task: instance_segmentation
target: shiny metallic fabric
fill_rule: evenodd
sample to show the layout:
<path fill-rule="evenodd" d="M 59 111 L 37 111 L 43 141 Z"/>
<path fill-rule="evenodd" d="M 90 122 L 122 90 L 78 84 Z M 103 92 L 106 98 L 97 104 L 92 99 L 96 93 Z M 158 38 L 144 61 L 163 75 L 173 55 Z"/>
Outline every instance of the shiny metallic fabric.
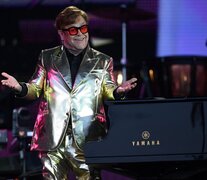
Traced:
<path fill-rule="evenodd" d="M 50 152 L 40 152 L 39 156 L 42 162 L 43 166 L 43 178 L 47 180 L 66 180 L 68 179 L 68 175 L 69 169 L 73 170 L 76 176 L 76 179 L 81 180 L 86 180 L 93 179 L 90 177 L 90 173 L 88 165 L 85 164 L 85 161 L 83 152 L 78 148 L 77 147 L 74 141 L 72 134 L 68 134 L 61 145 L 57 150 Z"/>
<path fill-rule="evenodd" d="M 85 142 L 88 141 L 101 139 L 107 132 L 106 118 L 104 110 L 103 101 L 107 99 L 113 99 L 113 90 L 117 87 L 114 81 L 113 70 L 113 62 L 112 58 L 89 47 L 87 49 L 78 71 L 74 84 L 72 85 L 70 70 L 70 66 L 65 52 L 63 46 L 57 46 L 57 47 L 45 50 L 41 52 L 35 73 L 27 85 L 28 89 L 28 94 L 23 98 L 34 99 L 41 97 L 39 110 L 34 128 L 34 131 L 31 148 L 32 150 L 47 151 L 54 151 L 59 147 L 65 137 L 70 118 L 71 120 L 73 137 L 77 147 L 81 150 Z"/>

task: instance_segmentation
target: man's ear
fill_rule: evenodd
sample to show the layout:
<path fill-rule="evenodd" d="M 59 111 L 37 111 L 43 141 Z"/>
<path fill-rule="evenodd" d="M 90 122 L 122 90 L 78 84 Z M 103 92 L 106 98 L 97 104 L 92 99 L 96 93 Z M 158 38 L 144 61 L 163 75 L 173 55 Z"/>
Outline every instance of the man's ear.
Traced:
<path fill-rule="evenodd" d="M 64 39 L 64 32 L 60 30 L 58 30 L 58 33 L 60 37 L 61 41 L 65 40 Z"/>

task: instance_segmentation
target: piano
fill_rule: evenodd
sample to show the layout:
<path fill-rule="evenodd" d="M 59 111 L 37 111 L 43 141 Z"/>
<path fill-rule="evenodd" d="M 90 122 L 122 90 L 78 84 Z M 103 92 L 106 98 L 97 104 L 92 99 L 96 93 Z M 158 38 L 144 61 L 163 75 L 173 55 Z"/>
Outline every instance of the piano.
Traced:
<path fill-rule="evenodd" d="M 137 179 L 143 177 L 150 177 L 162 179 L 178 178 L 181 179 L 207 176 L 207 98 L 175 98 L 171 99 L 161 99 L 139 100 L 129 100 L 109 101 L 105 102 L 107 117 L 109 124 L 109 129 L 107 134 L 102 140 L 87 142 L 84 147 L 86 163 L 98 169 L 105 169 Z"/>

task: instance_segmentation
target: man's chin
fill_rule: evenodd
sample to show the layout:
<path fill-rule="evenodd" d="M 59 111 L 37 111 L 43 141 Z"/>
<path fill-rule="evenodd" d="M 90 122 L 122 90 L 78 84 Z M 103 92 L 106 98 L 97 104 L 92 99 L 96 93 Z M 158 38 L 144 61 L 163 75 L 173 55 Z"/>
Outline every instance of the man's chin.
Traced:
<path fill-rule="evenodd" d="M 88 46 L 84 45 L 80 45 L 82 46 L 77 46 L 76 49 L 80 51 L 81 50 L 83 50 Z"/>

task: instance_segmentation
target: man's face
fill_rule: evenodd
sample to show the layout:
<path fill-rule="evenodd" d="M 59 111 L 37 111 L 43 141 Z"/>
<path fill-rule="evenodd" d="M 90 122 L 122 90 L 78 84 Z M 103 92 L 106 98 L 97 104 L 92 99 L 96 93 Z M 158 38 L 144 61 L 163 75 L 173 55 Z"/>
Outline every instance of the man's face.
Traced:
<path fill-rule="evenodd" d="M 64 31 L 60 30 L 58 30 L 58 32 L 63 43 L 65 47 L 75 54 L 79 54 L 83 49 L 85 49 L 88 44 L 89 37 L 89 33 L 85 31 L 87 29 L 85 29 L 83 25 L 87 25 L 87 24 L 83 17 L 82 16 L 78 16 L 74 24 L 71 24 L 65 27 L 64 26 Z M 68 29 L 72 27 L 75 27 L 75 28 L 70 29 L 70 31 L 74 34 L 71 34 Z M 76 31 L 77 31 L 77 33 L 77 34 L 73 32 Z M 81 30 L 80 27 L 82 27 L 83 26 L 83 28 Z M 77 30 L 76 28 L 80 28 Z"/>

